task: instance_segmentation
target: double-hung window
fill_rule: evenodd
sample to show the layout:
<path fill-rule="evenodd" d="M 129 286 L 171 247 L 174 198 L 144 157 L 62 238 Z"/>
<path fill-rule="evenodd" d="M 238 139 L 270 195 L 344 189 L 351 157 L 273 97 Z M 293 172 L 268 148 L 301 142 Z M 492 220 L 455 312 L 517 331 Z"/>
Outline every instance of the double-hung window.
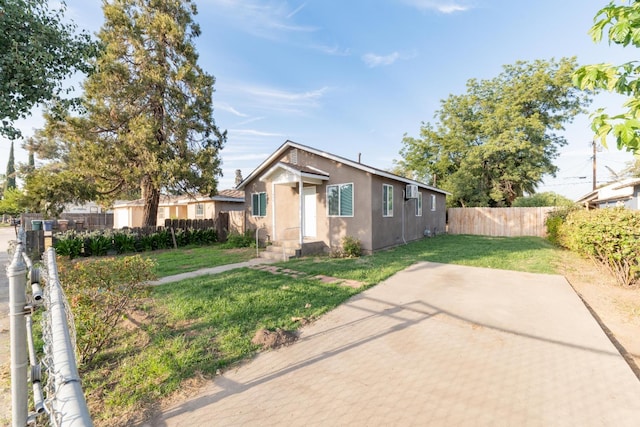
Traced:
<path fill-rule="evenodd" d="M 204 216 L 204 204 L 201 203 L 197 203 L 195 207 L 195 214 L 196 218 L 203 218 Z"/>
<path fill-rule="evenodd" d="M 327 185 L 327 194 L 328 214 L 329 216 L 352 217 L 354 213 L 353 183 L 344 184 Z"/>
<path fill-rule="evenodd" d="M 262 192 L 258 193 L 252 193 L 252 216 L 262 217 L 266 216 L 266 211 L 267 199 L 266 192 Z"/>
<path fill-rule="evenodd" d="M 383 184 L 383 217 L 393 217 L 393 185 Z"/>
<path fill-rule="evenodd" d="M 416 203 L 416 216 L 421 217 L 423 214 L 423 197 L 422 192 L 418 192 L 417 194 Z"/>

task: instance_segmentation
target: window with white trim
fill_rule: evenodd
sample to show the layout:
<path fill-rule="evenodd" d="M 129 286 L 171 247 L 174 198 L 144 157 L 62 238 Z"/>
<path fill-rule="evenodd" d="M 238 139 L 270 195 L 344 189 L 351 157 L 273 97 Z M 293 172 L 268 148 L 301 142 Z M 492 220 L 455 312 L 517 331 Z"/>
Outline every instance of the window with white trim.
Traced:
<path fill-rule="evenodd" d="M 200 218 L 204 217 L 204 204 L 200 203 L 197 203 L 195 207 L 195 214 L 196 218 Z"/>
<path fill-rule="evenodd" d="M 431 211 L 435 211 L 436 209 L 436 195 L 432 194 L 431 197 Z"/>
<path fill-rule="evenodd" d="M 158 219 L 165 219 L 165 207 L 159 207 L 158 210 Z"/>
<path fill-rule="evenodd" d="M 418 192 L 417 195 L 418 196 L 416 199 L 416 216 L 421 217 L 423 214 L 423 197 L 422 192 Z"/>
<path fill-rule="evenodd" d="M 266 192 L 262 192 L 258 193 L 252 193 L 252 216 L 262 217 L 266 216 L 266 209 L 267 201 Z"/>
<path fill-rule="evenodd" d="M 383 184 L 383 217 L 393 217 L 393 185 Z"/>
<path fill-rule="evenodd" d="M 349 183 L 345 184 L 327 185 L 327 196 L 328 214 L 329 216 L 348 217 L 352 217 L 354 210 L 353 183 Z"/>

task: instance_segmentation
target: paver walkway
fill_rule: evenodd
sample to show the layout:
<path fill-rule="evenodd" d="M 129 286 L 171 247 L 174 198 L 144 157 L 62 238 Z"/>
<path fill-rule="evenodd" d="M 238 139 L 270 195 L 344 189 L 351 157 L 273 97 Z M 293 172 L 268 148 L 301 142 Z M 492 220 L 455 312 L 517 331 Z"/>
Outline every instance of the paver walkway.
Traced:
<path fill-rule="evenodd" d="M 355 297 L 302 330 L 300 340 L 291 346 L 259 354 L 254 360 L 216 377 L 195 397 L 167 408 L 147 426 L 323 426 L 327 425 L 372 426 L 428 425 L 433 426 L 638 426 L 640 418 L 640 382 L 563 277 L 429 263 L 417 264 Z"/>

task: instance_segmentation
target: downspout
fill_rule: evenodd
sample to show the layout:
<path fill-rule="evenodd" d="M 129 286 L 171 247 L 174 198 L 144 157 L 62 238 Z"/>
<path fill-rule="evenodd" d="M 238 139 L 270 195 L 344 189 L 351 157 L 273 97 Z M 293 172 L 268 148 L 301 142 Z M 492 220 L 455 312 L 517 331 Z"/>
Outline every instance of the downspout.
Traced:
<path fill-rule="evenodd" d="M 406 190 L 407 189 L 403 190 L 402 213 L 402 238 L 405 245 L 407 244 L 405 236 L 405 204 L 407 200 L 406 199 Z"/>
<path fill-rule="evenodd" d="M 304 197 L 303 190 L 304 192 L 303 182 L 303 178 L 300 173 L 299 182 L 299 203 L 300 223 L 300 227 L 299 238 L 300 248 L 302 249 L 303 242 L 304 236 Z"/>
<path fill-rule="evenodd" d="M 272 231 L 273 241 L 277 241 L 276 222 L 276 191 L 276 186 L 275 182 L 272 182 L 272 204 L 271 202 L 272 208 Z"/>

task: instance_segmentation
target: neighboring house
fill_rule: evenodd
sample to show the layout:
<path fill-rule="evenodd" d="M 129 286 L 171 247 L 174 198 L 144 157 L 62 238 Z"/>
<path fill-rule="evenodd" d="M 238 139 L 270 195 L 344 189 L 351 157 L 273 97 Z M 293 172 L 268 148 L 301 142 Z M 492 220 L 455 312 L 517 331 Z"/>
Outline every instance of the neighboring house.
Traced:
<path fill-rule="evenodd" d="M 267 236 L 275 244 L 294 243 L 302 254 L 339 248 L 343 237 L 350 236 L 359 240 L 365 253 L 387 248 L 445 231 L 446 211 L 446 192 L 437 188 L 291 141 L 287 141 L 253 171 L 236 189 L 245 191 L 247 199 L 245 217 L 247 221 L 247 229 L 260 229 L 259 237 Z"/>
<path fill-rule="evenodd" d="M 244 211 L 244 192 L 236 190 L 222 190 L 214 197 L 204 196 L 191 197 L 187 196 L 172 196 L 162 195 L 158 207 L 157 225 L 163 225 L 166 219 L 215 219 L 221 211 Z M 142 227 L 144 202 L 141 200 L 116 202 L 113 207 L 114 217 L 114 228 L 133 227 Z"/>
<path fill-rule="evenodd" d="M 105 209 L 101 207 L 101 206 L 94 202 L 87 202 L 83 204 L 67 204 L 64 208 L 63 213 L 76 214 L 99 213 L 104 213 Z M 110 212 L 110 210 L 106 210 L 106 212 Z"/>
<path fill-rule="evenodd" d="M 640 210 L 640 178 L 628 178 L 602 186 L 578 199 L 576 202 L 583 205 L 588 209 L 621 206 L 634 210 Z"/>

